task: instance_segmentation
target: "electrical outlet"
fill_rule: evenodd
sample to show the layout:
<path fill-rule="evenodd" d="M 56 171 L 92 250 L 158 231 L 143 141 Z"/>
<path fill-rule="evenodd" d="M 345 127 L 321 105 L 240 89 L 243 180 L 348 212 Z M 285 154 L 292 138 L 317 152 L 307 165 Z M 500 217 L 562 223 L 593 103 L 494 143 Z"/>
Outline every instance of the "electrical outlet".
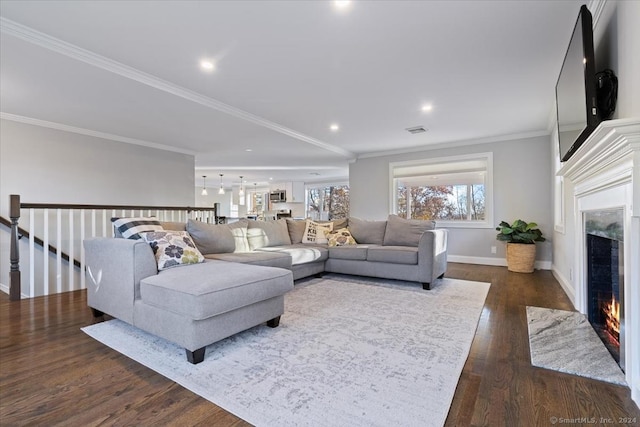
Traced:
<path fill-rule="evenodd" d="M 497 247 L 495 246 L 491 246 L 491 252 L 492 254 L 496 254 L 497 252 Z"/>

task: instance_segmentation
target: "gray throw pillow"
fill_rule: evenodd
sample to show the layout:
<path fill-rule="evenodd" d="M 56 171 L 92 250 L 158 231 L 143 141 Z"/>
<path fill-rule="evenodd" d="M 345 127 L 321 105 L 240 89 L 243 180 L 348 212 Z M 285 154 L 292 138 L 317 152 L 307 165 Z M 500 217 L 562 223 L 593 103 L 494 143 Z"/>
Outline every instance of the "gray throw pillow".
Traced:
<path fill-rule="evenodd" d="M 252 250 L 264 247 L 268 247 L 284 245 L 290 245 L 291 243 L 286 218 L 273 221 L 266 221 L 248 220 L 247 239 L 249 244 L 249 248 Z"/>
<path fill-rule="evenodd" d="M 387 221 L 372 221 L 359 219 L 351 216 L 348 220 L 348 228 L 356 242 L 360 244 L 375 244 L 382 245 L 384 238 Z"/>
<path fill-rule="evenodd" d="M 420 238 L 425 231 L 435 229 L 435 221 L 427 220 L 417 220 L 413 219 L 409 220 L 400 217 L 396 215 L 389 215 L 385 232 L 383 244 L 386 246 L 410 246 L 417 247 L 419 244 Z"/>
<path fill-rule="evenodd" d="M 236 252 L 236 239 L 241 243 L 242 239 L 246 239 L 246 235 L 247 221 L 245 220 L 229 224 L 208 224 L 200 221 L 189 219 L 186 228 L 200 252 L 203 254 L 230 253 Z M 242 249 L 238 247 L 238 252 Z"/>
<path fill-rule="evenodd" d="M 291 243 L 296 244 L 301 243 L 305 230 L 306 224 L 306 220 L 297 220 L 287 219 L 286 221 Z"/>
<path fill-rule="evenodd" d="M 333 222 L 333 230 L 337 230 L 348 227 L 348 219 L 346 218 L 342 218 L 344 219 L 335 219 L 330 222 Z"/>
<path fill-rule="evenodd" d="M 186 223 L 182 222 L 166 221 L 160 221 L 160 223 L 164 230 L 177 231 L 186 231 Z"/>

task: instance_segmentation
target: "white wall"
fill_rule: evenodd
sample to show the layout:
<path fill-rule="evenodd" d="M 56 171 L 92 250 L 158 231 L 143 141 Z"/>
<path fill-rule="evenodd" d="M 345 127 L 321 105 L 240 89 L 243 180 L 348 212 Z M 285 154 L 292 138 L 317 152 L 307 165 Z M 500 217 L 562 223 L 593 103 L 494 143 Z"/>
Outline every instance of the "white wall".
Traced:
<path fill-rule="evenodd" d="M 218 186 L 207 186 L 208 195 L 205 196 L 201 195 L 202 185 L 195 187 L 195 207 L 213 207 L 215 203 L 220 203 L 220 211 L 218 212 L 218 216 L 230 216 L 230 203 L 232 194 L 230 189 L 225 189 L 225 194 L 223 195 L 218 194 L 219 188 L 219 183 Z"/>
<path fill-rule="evenodd" d="M 23 203 L 105 204 L 132 205 L 194 206 L 194 170 L 195 164 L 193 156 L 55 130 L 7 120 L 0 120 L 0 215 L 8 218 L 10 194 L 19 194 Z M 0 285 L 8 286 L 9 256 L 9 233 L 3 228 L 0 232 Z"/>
<path fill-rule="evenodd" d="M 550 155 L 549 136 L 540 137 L 464 146 L 361 159 L 350 165 L 350 196 L 351 216 L 367 219 L 385 219 L 391 210 L 389 195 L 391 181 L 389 175 L 389 163 L 392 162 L 488 152 L 493 152 L 494 176 L 494 224 L 492 228 L 449 228 L 449 256 L 470 262 L 503 264 L 505 256 L 505 245 L 497 241 L 495 227 L 502 219 L 511 222 L 517 218 L 538 223 L 545 237 L 552 237 L 553 224 L 552 205 Z M 537 260 L 549 262 L 551 258 L 551 242 L 538 243 Z M 497 254 L 491 254 L 491 246 L 497 246 Z"/>
<path fill-rule="evenodd" d="M 610 0 L 606 1 L 602 12 L 599 17 L 594 16 L 594 42 L 596 65 L 596 72 L 610 67 L 616 74 L 618 79 L 618 102 L 613 118 L 623 118 L 640 117 L 640 55 L 640 1 L 614 1 Z"/>
<path fill-rule="evenodd" d="M 606 68 L 611 68 L 616 74 L 618 78 L 618 101 L 613 118 L 640 118 L 640 57 L 640 1 L 614 1 L 610 0 L 605 2 L 600 16 L 594 14 L 594 42 L 596 61 L 596 70 L 600 71 Z M 573 220 L 575 213 L 573 203 L 573 186 L 569 183 L 565 182 L 562 199 L 564 204 L 565 220 L 564 228 L 554 232 L 553 241 L 553 261 L 552 270 L 567 294 L 573 301 L 575 290 L 573 267 L 573 256 L 575 252 L 575 229 Z M 555 164 L 551 170 L 555 173 Z M 562 208 L 555 205 L 554 209 Z M 551 159 L 552 165 L 556 159 Z"/>

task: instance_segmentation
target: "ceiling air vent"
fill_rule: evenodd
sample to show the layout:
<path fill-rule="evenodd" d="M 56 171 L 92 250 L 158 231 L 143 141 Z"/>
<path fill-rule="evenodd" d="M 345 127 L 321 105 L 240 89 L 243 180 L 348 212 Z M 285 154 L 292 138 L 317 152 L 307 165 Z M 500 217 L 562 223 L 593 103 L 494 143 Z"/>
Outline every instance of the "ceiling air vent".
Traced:
<path fill-rule="evenodd" d="M 412 134 L 417 134 L 426 132 L 427 130 L 425 127 L 421 126 L 414 126 L 416 127 L 407 128 L 406 130 Z"/>

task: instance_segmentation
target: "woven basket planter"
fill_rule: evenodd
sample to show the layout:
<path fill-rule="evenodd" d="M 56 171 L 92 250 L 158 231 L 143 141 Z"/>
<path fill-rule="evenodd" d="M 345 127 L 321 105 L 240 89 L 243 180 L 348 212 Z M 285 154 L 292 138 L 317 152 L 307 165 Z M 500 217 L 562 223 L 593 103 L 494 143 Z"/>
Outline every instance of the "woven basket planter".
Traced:
<path fill-rule="evenodd" d="M 531 273 L 534 271 L 534 267 L 536 254 L 536 244 L 531 244 L 507 243 L 506 253 L 506 257 L 509 271 L 523 273 Z"/>

